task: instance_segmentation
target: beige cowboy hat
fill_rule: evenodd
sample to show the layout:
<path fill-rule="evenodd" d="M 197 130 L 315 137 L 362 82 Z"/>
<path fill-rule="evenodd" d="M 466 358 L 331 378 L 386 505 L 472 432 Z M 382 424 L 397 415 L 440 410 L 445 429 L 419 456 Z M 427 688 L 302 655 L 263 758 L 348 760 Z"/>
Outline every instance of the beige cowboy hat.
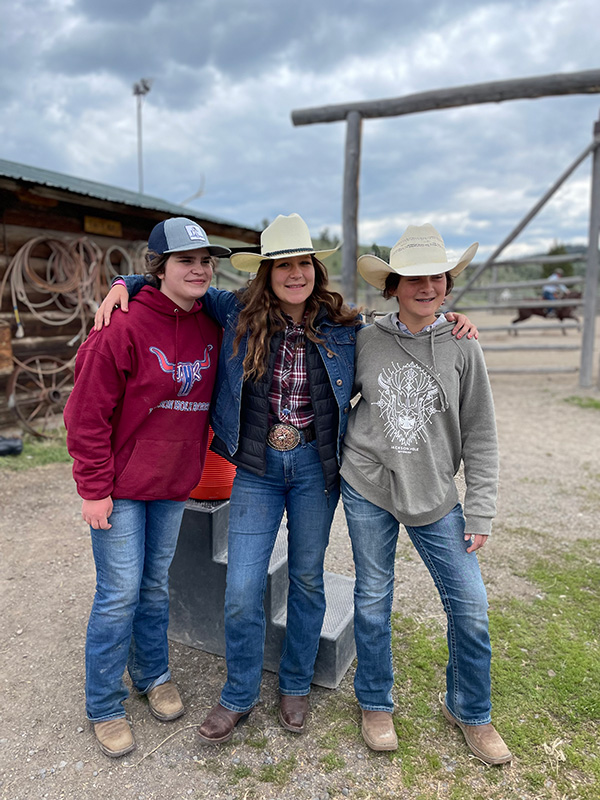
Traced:
<path fill-rule="evenodd" d="M 308 226 L 298 214 L 293 213 L 288 216 L 280 215 L 261 233 L 261 240 L 260 253 L 239 252 L 231 255 L 230 260 L 233 266 L 241 271 L 256 272 L 263 260 L 277 259 L 306 254 L 313 254 L 319 258 L 325 258 L 336 252 L 339 246 L 333 249 L 317 251 L 313 246 Z"/>
<path fill-rule="evenodd" d="M 386 277 L 392 272 L 402 276 L 419 276 L 439 274 L 449 272 L 452 277 L 459 275 L 472 260 L 478 250 L 478 243 L 471 244 L 458 260 L 448 261 L 446 250 L 442 237 L 432 225 L 428 223 L 420 226 L 409 226 L 391 250 L 389 264 L 375 255 L 367 254 L 360 256 L 357 263 L 359 273 L 370 284 L 381 290 L 385 288 Z"/>

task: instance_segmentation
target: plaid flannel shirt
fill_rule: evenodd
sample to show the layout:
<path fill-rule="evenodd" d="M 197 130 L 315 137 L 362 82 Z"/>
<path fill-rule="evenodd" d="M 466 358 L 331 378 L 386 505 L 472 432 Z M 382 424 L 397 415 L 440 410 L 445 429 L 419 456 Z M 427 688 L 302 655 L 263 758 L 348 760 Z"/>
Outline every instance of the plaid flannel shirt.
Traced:
<path fill-rule="evenodd" d="M 273 377 L 269 394 L 270 418 L 271 425 L 279 422 L 290 424 L 301 429 L 306 427 L 314 421 L 314 412 L 311 401 L 306 361 L 305 328 L 304 320 L 297 325 L 286 315 L 287 323 L 282 342 L 277 353 Z"/>

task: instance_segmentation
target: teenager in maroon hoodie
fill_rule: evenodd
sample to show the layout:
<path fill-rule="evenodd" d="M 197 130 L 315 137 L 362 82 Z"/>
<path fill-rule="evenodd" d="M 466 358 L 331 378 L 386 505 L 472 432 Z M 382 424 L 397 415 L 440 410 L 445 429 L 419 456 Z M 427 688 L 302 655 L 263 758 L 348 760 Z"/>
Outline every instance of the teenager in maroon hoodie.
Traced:
<path fill-rule="evenodd" d="M 154 227 L 149 240 L 148 265 L 157 287 L 146 286 L 131 303 L 129 315 L 117 315 L 108 329 L 92 332 L 77 353 L 74 388 L 64 411 L 68 449 L 74 460 L 73 472 L 82 501 L 82 517 L 89 523 L 98 582 L 86 637 L 86 710 L 102 752 L 117 757 L 133 750 L 136 745 L 122 705 L 129 694 L 122 678 L 126 667 L 136 690 L 148 697 L 151 712 L 163 722 L 183 715 L 185 709 L 169 672 L 167 635 L 168 617 L 168 570 L 174 553 L 185 502 L 201 475 L 207 444 L 210 401 L 215 379 L 221 328 L 203 312 L 199 299 L 208 290 L 216 257 L 229 254 L 229 249 L 210 244 L 204 231 L 190 219 L 172 218 Z"/>

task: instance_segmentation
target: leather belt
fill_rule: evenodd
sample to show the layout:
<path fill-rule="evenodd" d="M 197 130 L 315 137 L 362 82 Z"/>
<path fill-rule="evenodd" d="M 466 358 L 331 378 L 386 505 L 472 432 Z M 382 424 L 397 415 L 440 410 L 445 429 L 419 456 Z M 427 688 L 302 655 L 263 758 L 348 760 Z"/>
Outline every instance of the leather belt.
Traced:
<path fill-rule="evenodd" d="M 267 435 L 267 442 L 270 447 L 278 451 L 288 451 L 293 449 L 300 444 L 303 439 L 306 444 L 316 439 L 316 433 L 314 423 L 302 429 L 299 429 L 292 425 L 281 423 L 277 423 L 270 428 Z"/>

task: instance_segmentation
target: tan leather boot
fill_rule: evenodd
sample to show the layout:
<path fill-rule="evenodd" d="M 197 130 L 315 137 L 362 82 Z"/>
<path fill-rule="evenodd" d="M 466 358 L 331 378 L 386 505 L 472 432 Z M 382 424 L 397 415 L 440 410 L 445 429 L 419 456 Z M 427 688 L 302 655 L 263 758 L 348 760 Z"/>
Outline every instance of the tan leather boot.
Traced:
<path fill-rule="evenodd" d="M 460 721 L 453 716 L 444 703 L 441 708 L 445 717 L 451 725 L 458 726 L 461 730 L 468 746 L 479 759 L 490 765 L 498 765 L 506 763 L 512 760 L 512 755 L 505 743 L 492 724 L 476 725 L 468 725 Z"/>
<path fill-rule="evenodd" d="M 177 688 L 171 681 L 167 682 L 155 687 L 147 693 L 147 697 L 152 714 L 161 721 L 168 721 L 173 720 L 181 716 L 185 713 L 185 709 Z"/>
<path fill-rule="evenodd" d="M 104 754 L 110 757 L 119 757 L 134 750 L 136 746 L 132 731 L 125 717 L 115 719 L 93 724 L 96 739 L 101 750 Z"/>
<path fill-rule="evenodd" d="M 393 716 L 391 712 L 379 711 L 371 711 L 362 709 L 362 736 L 369 748 L 375 751 L 389 751 L 396 750 L 398 746 L 398 742 L 393 723 Z"/>

